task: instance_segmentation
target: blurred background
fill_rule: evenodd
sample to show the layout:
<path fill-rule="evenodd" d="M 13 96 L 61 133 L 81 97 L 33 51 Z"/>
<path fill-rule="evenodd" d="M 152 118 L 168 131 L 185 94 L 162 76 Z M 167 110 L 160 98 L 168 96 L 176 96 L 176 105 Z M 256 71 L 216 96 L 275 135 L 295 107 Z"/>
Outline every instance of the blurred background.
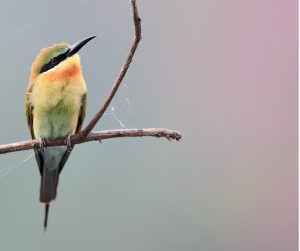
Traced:
<path fill-rule="evenodd" d="M 49 250 L 174 251 L 236 251 L 297 250 L 298 188 L 297 153 L 298 48 L 297 0 L 255 0 L 249 1 L 229 0 L 145 1 L 139 0 L 138 4 L 143 30 L 143 39 L 121 88 L 97 129 L 164 127 L 179 130 L 184 134 L 182 141 L 174 142 L 153 138 L 129 138 L 106 140 L 101 144 L 93 142 L 76 146 L 61 176 L 57 199 L 51 206 L 47 234 L 42 231 L 44 208 L 38 199 L 40 180 L 37 165 L 31 151 L 0 155 L 0 250 Z M 92 35 L 99 35 L 80 52 L 84 74 L 88 87 L 88 112 L 85 122 L 89 121 L 107 95 L 119 71 L 133 39 L 133 27 L 129 1 L 119 0 L 107 1 L 85 0 L 20 1 L 13 0 L 1 2 L 0 18 L 1 82 L 0 103 L 1 124 L 0 144 L 29 139 L 23 108 L 25 92 L 32 62 L 41 48 L 63 41 L 71 43 Z"/>

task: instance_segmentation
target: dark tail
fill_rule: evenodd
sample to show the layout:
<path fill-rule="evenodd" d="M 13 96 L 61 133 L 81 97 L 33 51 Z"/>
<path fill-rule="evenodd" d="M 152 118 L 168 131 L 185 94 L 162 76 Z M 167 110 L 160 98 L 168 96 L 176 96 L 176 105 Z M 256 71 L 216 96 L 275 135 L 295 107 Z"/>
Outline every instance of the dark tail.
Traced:
<path fill-rule="evenodd" d="M 57 168 L 53 170 L 49 170 L 44 164 L 43 172 L 41 177 L 40 196 L 40 201 L 45 203 L 49 203 L 53 200 L 55 199 L 57 191 L 58 181 L 59 176 L 59 172 L 58 168 Z"/>
<path fill-rule="evenodd" d="M 48 220 L 48 216 L 50 204 L 49 206 L 48 202 L 46 205 L 45 203 L 45 209 L 44 224 L 44 230 L 46 233 L 47 224 Z"/>
<path fill-rule="evenodd" d="M 69 156 L 71 151 L 67 151 L 65 147 L 50 147 L 45 149 L 42 151 L 35 151 L 35 154 L 39 168 L 41 176 L 40 193 L 40 201 L 45 204 L 45 210 L 44 227 L 46 231 L 47 223 L 48 219 L 49 207 L 50 202 L 56 198 L 58 183 L 59 179 L 59 175 L 63 168 L 63 167 Z"/>
<path fill-rule="evenodd" d="M 59 175 L 59 169 L 57 168 L 53 170 L 49 170 L 46 166 L 44 166 L 43 171 L 41 178 L 40 195 L 40 201 L 44 203 L 46 203 L 45 206 L 44 226 L 44 230 L 46 231 L 48 219 L 49 207 L 49 203 L 56 198 L 57 190 Z"/>

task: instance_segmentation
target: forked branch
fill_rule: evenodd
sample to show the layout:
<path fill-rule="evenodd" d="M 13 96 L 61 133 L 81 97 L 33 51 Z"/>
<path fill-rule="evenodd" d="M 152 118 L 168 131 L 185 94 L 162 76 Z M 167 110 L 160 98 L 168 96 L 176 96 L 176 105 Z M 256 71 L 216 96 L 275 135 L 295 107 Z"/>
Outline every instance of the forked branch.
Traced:
<path fill-rule="evenodd" d="M 138 14 L 136 0 L 131 0 L 132 9 L 134 25 L 135 29 L 135 37 L 131 47 L 129 53 L 113 86 L 111 91 L 103 104 L 98 111 L 85 128 L 85 129 L 78 133 L 71 136 L 70 139 L 73 145 L 87 142 L 92 141 L 100 141 L 106 139 L 121 137 L 143 137 L 147 136 L 156 137 L 164 137 L 170 140 L 175 140 L 179 141 L 183 135 L 179 132 L 167 129 L 161 128 L 139 129 L 112 130 L 96 132 L 91 132 L 102 116 L 110 104 L 120 85 L 131 63 L 136 50 L 141 39 L 141 20 Z M 0 154 L 18 151 L 33 149 L 41 149 L 41 143 L 39 139 L 35 139 L 4 145 L 0 145 Z M 46 145 L 50 147 L 55 146 L 65 145 L 66 143 L 65 139 L 60 139 L 56 140 L 46 140 Z"/>
<path fill-rule="evenodd" d="M 80 132 L 83 135 L 88 135 L 100 119 L 105 112 L 111 102 L 127 72 L 128 69 L 131 63 L 136 50 L 141 39 L 141 20 L 138 14 L 137 6 L 136 4 L 136 0 L 131 0 L 133 16 L 134 25 L 135 29 L 135 37 L 132 45 L 128 55 L 114 84 L 109 95 L 99 110 L 88 124 L 85 129 Z"/>

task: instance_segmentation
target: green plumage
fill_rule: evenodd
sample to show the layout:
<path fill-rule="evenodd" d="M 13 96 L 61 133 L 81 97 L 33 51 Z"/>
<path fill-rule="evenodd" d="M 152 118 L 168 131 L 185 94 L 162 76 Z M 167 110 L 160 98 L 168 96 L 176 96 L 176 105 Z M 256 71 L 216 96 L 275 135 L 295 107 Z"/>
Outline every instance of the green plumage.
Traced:
<path fill-rule="evenodd" d="M 79 55 L 77 54 L 67 57 L 60 62 L 54 61 L 56 65 L 52 67 L 52 59 L 70 51 L 68 43 L 61 43 L 42 50 L 33 63 L 31 71 L 30 79 L 25 98 L 25 111 L 27 122 L 32 138 L 52 139 L 65 138 L 72 134 L 76 133 L 80 130 L 85 116 L 87 100 L 86 99 L 86 85 L 82 75 Z M 71 149 L 64 147 L 52 147 L 34 151 L 39 168 L 41 176 L 40 201 L 46 204 L 45 227 L 47 224 L 47 218 L 49 207 L 49 203 L 56 198 L 59 175 L 63 168 L 69 156 Z"/>

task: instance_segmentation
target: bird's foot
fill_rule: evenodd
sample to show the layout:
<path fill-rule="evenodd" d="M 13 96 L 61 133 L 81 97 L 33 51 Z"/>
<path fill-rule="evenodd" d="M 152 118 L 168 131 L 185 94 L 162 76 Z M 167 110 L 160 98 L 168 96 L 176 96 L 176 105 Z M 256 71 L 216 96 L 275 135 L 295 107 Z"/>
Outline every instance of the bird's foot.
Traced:
<path fill-rule="evenodd" d="M 39 151 L 42 152 L 44 152 L 44 149 L 48 147 L 47 146 L 45 138 L 39 138 L 40 147 Z"/>
<path fill-rule="evenodd" d="M 71 135 L 68 135 L 66 139 L 66 146 L 68 147 L 65 149 L 69 152 L 71 152 L 74 146 L 71 142 Z"/>

